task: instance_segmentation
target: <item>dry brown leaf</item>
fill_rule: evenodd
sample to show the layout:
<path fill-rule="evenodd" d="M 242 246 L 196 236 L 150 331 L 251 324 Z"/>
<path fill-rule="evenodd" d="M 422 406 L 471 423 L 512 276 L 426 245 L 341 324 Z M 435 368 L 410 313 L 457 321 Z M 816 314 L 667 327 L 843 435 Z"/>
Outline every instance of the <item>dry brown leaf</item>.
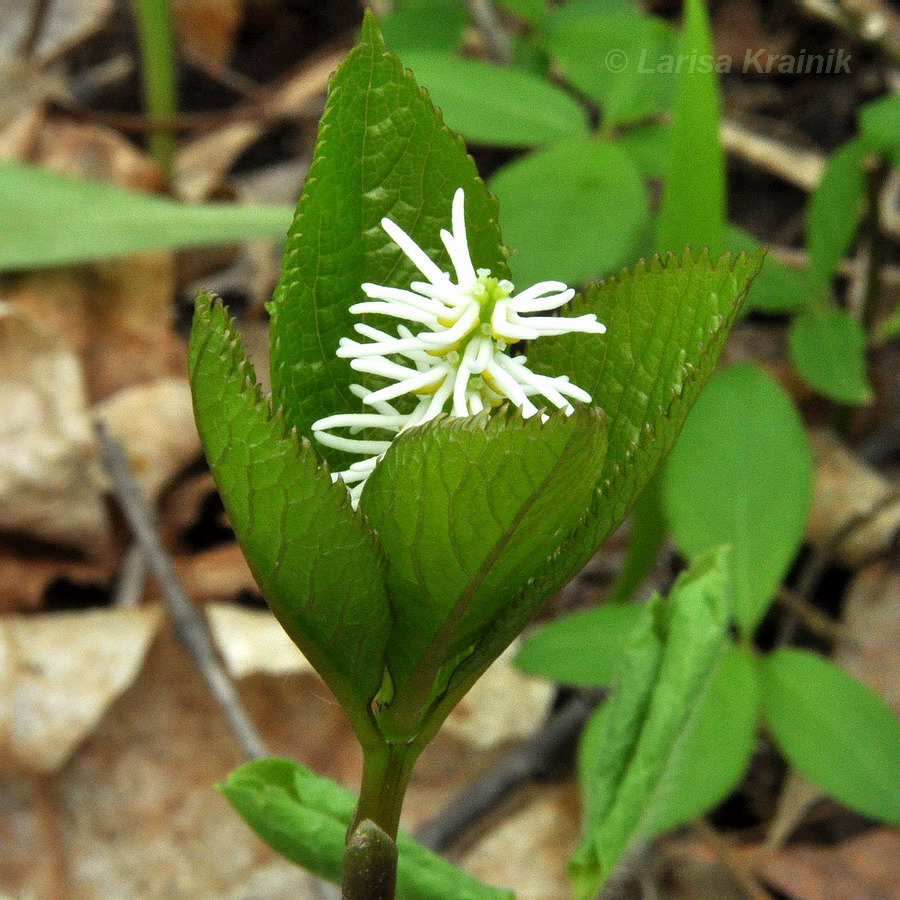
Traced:
<path fill-rule="evenodd" d="M 165 182 L 156 165 L 129 141 L 115 130 L 95 123 L 80 123 L 54 117 L 44 122 L 33 148 L 29 161 L 62 175 L 89 179 L 145 192 L 156 193 L 165 191 Z"/>
<path fill-rule="evenodd" d="M 188 594 L 195 601 L 220 600 L 233 598 L 243 591 L 258 592 L 258 589 L 244 557 L 237 544 L 228 544 L 200 553 L 176 557 L 177 570 Z"/>
<path fill-rule="evenodd" d="M 106 584 L 110 580 L 112 559 L 108 565 L 75 561 L 65 556 L 37 555 L 23 555 L 12 552 L 0 551 L 0 615 L 34 609 L 41 605 L 49 585 L 61 578 L 65 578 L 77 584 Z"/>
<path fill-rule="evenodd" d="M 771 852 L 747 851 L 748 858 L 755 871 L 768 882 L 794 900 L 898 900 L 897 875 L 900 870 L 900 834 L 888 828 L 875 828 L 857 837 L 834 846 L 793 846 Z"/>
<path fill-rule="evenodd" d="M 61 336 L 82 360 L 89 398 L 93 401 L 102 400 L 124 387 L 184 372 L 185 350 L 173 330 L 174 275 L 171 254 L 164 251 L 151 251 L 122 260 L 82 267 L 31 272 L 17 277 L 6 291 L 7 298 L 25 310 L 45 328 Z"/>
<path fill-rule="evenodd" d="M 666 900 L 749 900 L 748 895 L 740 886 L 735 876 L 708 842 L 693 835 L 680 835 L 676 837 L 667 836 L 657 841 L 653 847 L 656 860 L 652 875 L 657 896 Z"/>
<path fill-rule="evenodd" d="M 309 877 L 266 847 L 231 809 L 214 785 L 243 761 L 219 711 L 212 705 L 205 687 L 181 646 L 164 626 L 137 680 L 109 709 L 67 765 L 53 779 L 48 805 L 25 779 L 0 779 L 0 892 L 19 899 L 57 896 L 72 900 L 204 898 L 210 900 L 313 898 Z M 273 753 L 298 757 L 319 771 L 351 784 L 360 768 L 341 709 L 310 678 L 257 678 L 242 681 L 241 690 L 252 718 L 261 725 Z M 45 890 L 48 866 L 58 865 L 64 888 L 53 895 Z"/>
<path fill-rule="evenodd" d="M 525 675 L 512 667 L 510 662 L 516 648 L 514 644 L 497 659 L 450 714 L 442 727 L 445 733 L 483 751 L 509 742 L 526 738 L 538 730 L 549 712 L 555 693 L 555 686 L 549 681 Z"/>
<path fill-rule="evenodd" d="M 309 111 L 313 103 L 324 95 L 329 78 L 345 55 L 342 50 L 319 55 L 304 64 L 284 81 L 260 107 L 256 118 L 246 121 L 229 122 L 218 129 L 188 142 L 179 149 L 175 163 L 173 181 L 174 188 L 180 197 L 193 202 L 208 198 L 221 184 L 234 162 L 250 145 L 263 136 L 272 124 L 283 119 L 293 119 Z"/>
<path fill-rule="evenodd" d="M 259 673 L 273 675 L 300 674 L 313 671 L 312 667 L 275 618 L 269 611 L 248 609 L 226 603 L 210 603 L 205 608 L 213 638 L 233 679 Z"/>
<path fill-rule="evenodd" d="M 845 639 L 835 649 L 835 661 L 865 683 L 886 700 L 896 713 L 900 716 L 900 657 L 897 652 L 900 645 L 900 569 L 888 560 L 872 565 L 858 573 L 851 583 L 846 594 L 843 613 Z"/>
<path fill-rule="evenodd" d="M 848 567 L 856 568 L 889 551 L 900 528 L 900 496 L 888 480 L 849 452 L 842 442 L 830 431 L 814 430 L 810 433 L 816 460 L 814 501 L 808 527 L 808 536 L 813 543 L 822 546 L 841 536 L 834 549 L 835 556 Z"/>
<path fill-rule="evenodd" d="M 111 702 L 133 682 L 160 621 L 160 610 L 152 606 L 135 609 L 107 609 L 29 616 L 8 616 L 0 619 L 0 771 L 47 773 L 58 770 L 78 745 L 90 734 Z"/>
<path fill-rule="evenodd" d="M 179 42 L 187 55 L 209 60 L 222 65 L 231 58 L 237 33 L 243 19 L 244 5 L 243 0 L 174 0 L 173 5 Z"/>
<path fill-rule="evenodd" d="M 174 167 L 173 184 L 178 196 L 183 200 L 194 203 L 206 200 L 221 186 L 230 168 L 246 149 L 263 135 L 266 129 L 265 122 L 252 120 L 232 122 L 190 141 L 179 150 Z"/>
<path fill-rule="evenodd" d="M 828 796 L 825 792 L 794 770 L 789 770 L 781 789 L 773 818 L 769 824 L 766 845 L 769 849 L 783 846 L 803 821 L 812 807 Z"/>
<path fill-rule="evenodd" d="M 517 900 L 570 900 L 571 888 L 565 862 L 576 845 L 578 837 L 578 801 L 576 788 L 570 786 L 542 788 L 524 807 L 499 823 L 463 857 L 463 866 L 480 880 L 514 890 Z"/>
<path fill-rule="evenodd" d="M 157 380 L 121 390 L 95 407 L 95 413 L 124 448 L 129 464 L 145 495 L 155 502 L 166 485 L 192 462 L 200 458 L 202 451 L 194 420 L 190 386 L 187 380 L 170 378 Z"/>
<path fill-rule="evenodd" d="M 108 522 L 102 498 L 104 482 L 98 459 L 98 449 L 86 403 L 82 371 L 76 357 L 53 335 L 42 329 L 23 311 L 0 300 L 0 530 L 27 536 L 97 555 L 105 548 L 108 538 Z"/>
<path fill-rule="evenodd" d="M 113 0 L 69 0 L 69 2 L 53 2 L 46 4 L 38 38 L 32 51 L 32 58 L 45 61 L 59 56 L 101 29 L 108 20 L 113 9 Z M 19 52 L 30 29 L 37 4 L 30 2 L 7 1 L 0 3 L 0 59 L 12 58 Z"/>

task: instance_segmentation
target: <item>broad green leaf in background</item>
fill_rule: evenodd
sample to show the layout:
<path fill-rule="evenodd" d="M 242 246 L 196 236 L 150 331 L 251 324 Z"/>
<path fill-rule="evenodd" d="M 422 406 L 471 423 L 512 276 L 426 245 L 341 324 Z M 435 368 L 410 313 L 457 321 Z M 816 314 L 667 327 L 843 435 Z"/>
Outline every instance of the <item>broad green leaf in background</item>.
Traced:
<path fill-rule="evenodd" d="M 327 471 L 317 469 L 317 459 L 307 441 L 299 439 L 261 396 L 251 365 L 223 306 L 206 295 L 198 301 L 190 349 L 190 372 L 196 420 L 205 451 L 232 524 L 252 572 L 277 618 L 336 695 L 358 730 L 370 728 L 368 710 L 382 680 L 390 619 L 380 547 L 361 516 L 351 509 L 345 486 L 332 483 Z"/>
<path fill-rule="evenodd" d="M 867 148 L 862 140 L 855 138 L 847 142 L 829 158 L 821 180 L 811 197 L 808 208 L 807 242 L 811 271 L 823 282 L 827 282 L 834 274 L 841 260 L 848 251 L 856 234 L 864 188 L 862 162 Z"/>
<path fill-rule="evenodd" d="M 742 363 L 715 375 L 698 401 L 668 461 L 664 481 L 664 500 L 668 519 L 680 548 L 690 559 L 726 542 L 732 546 L 731 566 L 734 573 L 735 615 L 744 636 L 749 636 L 763 616 L 801 543 L 810 506 L 812 487 L 812 457 L 803 425 L 787 394 L 775 381 L 751 363 Z"/>
<path fill-rule="evenodd" d="M 677 580 L 667 601 L 656 598 L 643 628 L 637 629 L 625 650 L 616 687 L 602 716 L 603 722 L 579 757 L 585 804 L 583 839 L 569 864 L 576 900 L 593 900 L 632 840 L 653 835 L 654 825 L 674 818 L 669 805 L 681 812 L 687 799 L 670 785 L 673 765 L 679 761 L 680 744 L 690 732 L 692 723 L 718 671 L 719 662 L 728 645 L 727 626 L 729 615 L 727 552 L 720 550 L 699 560 Z"/>
<path fill-rule="evenodd" d="M 123 256 L 150 249 L 234 242 L 261 237 L 283 237 L 290 222 L 291 210 L 287 207 L 245 206 L 221 203 L 190 205 L 101 183 L 58 175 L 37 167 L 0 160 L 0 271 L 60 265 Z"/>
<path fill-rule="evenodd" d="M 866 336 L 861 324 L 844 310 L 829 306 L 825 306 L 810 311 L 793 319 L 788 336 L 791 358 L 802 378 L 817 391 L 839 403 L 858 404 L 869 402 L 873 395 L 866 373 Z"/>
<path fill-rule="evenodd" d="M 502 168 L 491 178 L 490 187 L 500 200 L 504 239 L 515 254 L 509 260 L 514 281 L 520 289 L 540 280 L 556 279 L 571 284 L 581 284 L 614 270 L 626 262 L 648 215 L 647 191 L 630 155 L 614 143 L 586 137 L 574 137 L 522 158 Z"/>
<path fill-rule="evenodd" d="M 672 73 L 663 71 L 662 63 L 675 52 L 675 35 L 670 25 L 663 20 L 635 11 L 602 11 L 564 8 L 554 16 L 548 28 L 546 49 L 566 80 L 601 106 L 603 128 L 607 131 L 615 126 L 645 119 L 667 107 L 671 101 Z"/>
<path fill-rule="evenodd" d="M 660 122 L 652 122 L 635 127 L 630 128 L 617 137 L 617 144 L 629 152 L 641 176 L 648 178 L 663 178 L 666 170 L 669 147 L 670 130 L 668 125 Z"/>
<path fill-rule="evenodd" d="M 717 75 L 714 69 L 688 64 L 678 73 L 674 117 L 671 127 L 657 237 L 657 251 L 679 251 L 687 245 L 699 250 L 706 245 L 715 256 L 724 250 L 725 204 L 725 161 L 719 133 L 720 103 Z M 687 0 L 683 27 L 679 45 L 679 55 L 691 59 L 713 59 L 715 54 L 710 25 L 704 0 Z"/>
<path fill-rule="evenodd" d="M 858 123 L 863 138 L 868 147 L 888 159 L 896 166 L 900 167 L 900 94 L 891 94 L 864 105 L 858 112 Z"/>
<path fill-rule="evenodd" d="M 867 687 L 828 661 L 805 650 L 783 649 L 759 659 L 764 717 L 778 745 L 791 765 L 833 797 L 860 813 L 900 826 L 900 723 L 885 702 Z"/>
<path fill-rule="evenodd" d="M 824 302 L 826 290 L 820 279 L 808 269 L 789 268 L 769 254 L 765 259 L 744 304 L 744 312 L 755 311 L 770 314 L 802 312 L 819 306 Z M 754 252 L 760 250 L 763 245 L 749 233 L 734 225 L 727 225 L 725 240 L 729 249 L 735 251 Z"/>
<path fill-rule="evenodd" d="M 412 689 L 430 692 L 442 663 L 470 649 L 521 588 L 542 572 L 548 550 L 556 547 L 582 517 L 602 466 L 606 445 L 606 423 L 598 411 L 584 406 L 568 417 L 560 412 L 542 424 L 538 415 L 525 422 L 517 413 L 439 420 L 400 434 L 368 480 L 359 504 L 380 537 L 388 559 L 388 581 L 395 617 L 388 653 L 388 664 L 397 696 L 412 682 Z"/>
<path fill-rule="evenodd" d="M 433 102 L 441 111 L 447 126 L 473 143 L 502 146 L 536 146 L 574 135 L 588 133 L 588 123 L 585 110 L 575 99 L 547 80 L 520 69 L 501 67 L 474 60 L 462 59 L 438 53 L 404 52 L 403 64 L 412 70 L 419 84 L 427 89 Z"/>
<path fill-rule="evenodd" d="M 565 616 L 544 626 L 524 641 L 514 660 L 515 665 L 523 671 L 569 685 L 583 687 L 604 687 L 612 682 L 624 648 L 633 632 L 649 615 L 649 606 L 625 603 L 607 603 L 602 606 Z"/>
<path fill-rule="evenodd" d="M 271 373 L 274 404 L 283 409 L 288 424 L 308 436 L 310 423 L 323 416 L 362 409 L 361 401 L 349 392 L 349 384 L 361 379 L 344 360 L 335 356 L 340 337 L 353 335 L 353 324 L 365 318 L 349 312 L 349 307 L 362 298 L 362 282 L 405 288 L 421 275 L 379 226 L 383 216 L 395 221 L 443 270 L 451 268 L 448 254 L 439 237 L 440 228 L 448 227 L 453 194 L 460 187 L 465 189 L 468 238 L 473 262 L 501 278 L 507 275 L 497 221 L 497 205 L 482 183 L 461 139 L 446 129 L 428 98 L 396 57 L 386 53 L 373 16 L 367 14 L 360 41 L 333 76 L 311 168 L 289 234 L 280 278 L 271 307 Z M 349 454 L 317 447 L 335 471 L 343 469 L 356 459 Z"/>
<path fill-rule="evenodd" d="M 339 883 L 347 831 L 354 813 L 356 798 L 347 790 L 334 782 L 318 776 L 296 763 L 287 759 L 269 758 L 249 763 L 232 772 L 218 788 L 261 839 L 291 861 L 334 883 Z M 397 900 L 506 900 L 513 900 L 513 893 L 482 884 L 400 832 L 398 836 L 398 859 Z"/>
<path fill-rule="evenodd" d="M 393 53 L 401 53 L 409 49 L 453 52 L 462 41 L 463 33 L 469 21 L 467 5 L 456 0 L 392 0 L 393 11 L 381 21 L 381 29 L 387 46 Z"/>

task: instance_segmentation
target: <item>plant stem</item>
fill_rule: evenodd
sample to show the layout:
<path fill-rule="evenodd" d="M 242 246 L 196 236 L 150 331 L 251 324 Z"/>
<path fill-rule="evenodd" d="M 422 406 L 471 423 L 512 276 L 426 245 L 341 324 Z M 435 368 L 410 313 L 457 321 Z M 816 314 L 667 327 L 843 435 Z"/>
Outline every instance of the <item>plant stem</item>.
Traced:
<path fill-rule="evenodd" d="M 342 894 L 343 900 L 393 900 L 396 882 L 397 850 L 395 842 L 402 805 L 411 772 L 420 749 L 412 744 L 384 744 L 364 746 L 363 775 L 359 802 L 353 822 L 349 830 L 344 859 Z"/>
<path fill-rule="evenodd" d="M 395 841 L 373 822 L 365 818 L 350 835 L 345 852 L 342 900 L 394 900 L 396 885 L 397 849 Z"/>
<path fill-rule="evenodd" d="M 132 0 L 141 51 L 141 67 L 145 106 L 152 119 L 170 121 L 177 114 L 177 82 L 174 31 L 170 0 Z M 175 150 L 175 136 L 168 125 L 158 124 L 152 128 L 149 139 L 150 152 L 167 178 L 171 173 Z"/>

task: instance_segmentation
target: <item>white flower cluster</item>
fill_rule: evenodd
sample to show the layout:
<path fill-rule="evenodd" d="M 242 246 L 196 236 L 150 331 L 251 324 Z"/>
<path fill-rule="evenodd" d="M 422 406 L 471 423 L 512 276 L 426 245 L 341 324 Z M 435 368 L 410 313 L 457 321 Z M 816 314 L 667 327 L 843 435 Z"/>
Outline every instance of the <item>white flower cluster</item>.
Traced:
<path fill-rule="evenodd" d="M 468 247 L 464 215 L 464 191 L 457 189 L 452 206 L 452 233 L 442 229 L 440 235 L 456 272 L 455 284 L 404 231 L 386 217 L 380 225 L 428 281 L 414 281 L 407 290 L 366 283 L 361 286 L 368 299 L 350 306 L 350 312 L 378 314 L 402 320 L 394 335 L 360 322 L 353 327 L 367 342 L 342 337 L 336 355 L 350 359 L 353 370 L 380 376 L 392 383 L 373 392 L 355 384 L 349 388 L 372 411 L 363 413 L 340 413 L 320 419 L 312 425 L 314 436 L 324 445 L 368 457 L 334 476 L 347 484 L 355 506 L 367 478 L 396 435 L 407 428 L 426 422 L 445 412 L 462 418 L 510 400 L 527 418 L 539 411 L 530 398 L 539 397 L 570 415 L 573 411 L 570 400 L 590 402 L 590 395 L 569 381 L 567 376 L 548 377 L 529 370 L 526 356 L 508 356 L 508 347 L 518 341 L 573 332 L 601 334 L 607 329 L 592 314 L 572 318 L 526 315 L 558 309 L 576 293 L 558 281 L 541 282 L 514 296 L 513 283 L 491 277 L 490 270 L 474 268 Z M 333 429 L 349 429 L 351 435 L 370 428 L 389 432 L 390 440 L 367 440 L 331 434 Z M 418 403 L 411 412 L 401 413 L 391 402 L 405 395 L 413 395 Z"/>

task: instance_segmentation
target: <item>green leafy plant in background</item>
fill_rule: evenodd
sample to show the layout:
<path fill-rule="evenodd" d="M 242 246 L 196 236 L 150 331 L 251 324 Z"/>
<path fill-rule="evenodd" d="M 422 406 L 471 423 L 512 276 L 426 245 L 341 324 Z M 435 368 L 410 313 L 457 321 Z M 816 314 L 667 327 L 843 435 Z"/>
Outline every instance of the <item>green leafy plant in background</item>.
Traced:
<path fill-rule="evenodd" d="M 579 758 L 586 813 L 584 841 L 570 864 L 577 897 L 592 898 L 628 845 L 708 812 L 734 788 L 748 764 L 761 719 L 790 763 L 827 791 L 857 811 L 895 824 L 900 816 L 900 796 L 893 773 L 900 767 L 900 727 L 884 701 L 827 661 L 804 650 L 781 650 L 765 657 L 753 649 L 753 636 L 800 548 L 811 501 L 812 460 L 803 425 L 787 393 L 749 362 L 716 374 L 694 408 L 661 476 L 654 479 L 635 506 L 627 558 L 606 605 L 550 623 L 525 642 L 515 661 L 525 671 L 577 687 L 614 687 L 612 699 L 595 714 L 583 737 Z M 724 158 L 718 138 L 719 104 L 714 73 L 687 68 L 678 77 L 655 243 L 660 251 L 685 244 L 755 246 L 725 223 Z M 673 589 L 667 613 L 675 624 L 683 594 L 702 585 L 721 616 L 736 622 L 739 640 L 733 642 L 721 620 L 715 628 L 708 608 L 706 631 L 694 622 L 697 640 L 708 644 L 669 658 L 681 677 L 660 674 L 666 650 L 658 629 L 661 606 L 658 596 L 645 605 L 628 602 L 655 560 L 668 528 L 692 566 Z M 857 222 L 852 222 L 830 245 L 823 235 L 819 269 L 802 279 L 808 302 L 822 305 L 826 284 L 851 241 Z M 679 53 L 701 57 L 713 51 L 704 4 L 688 2 Z M 823 307 L 795 319 L 794 328 L 845 329 L 848 316 L 835 308 Z M 758 280 L 771 297 L 801 284 L 790 270 L 763 267 Z M 867 131 L 870 148 L 890 146 L 889 102 L 883 101 Z M 857 357 L 813 361 L 840 380 L 862 359 L 862 342 L 857 337 Z M 854 210 L 860 195 L 845 187 L 841 202 Z M 814 207 L 835 188 L 827 178 L 813 202 Z"/>
<path fill-rule="evenodd" d="M 464 148 L 396 57 L 386 53 L 375 20 L 369 15 L 360 41 L 333 78 L 311 169 L 288 238 L 282 274 L 271 310 L 271 400 L 262 396 L 238 335 L 222 306 L 208 296 L 199 300 L 191 342 L 190 368 L 198 427 L 228 513 L 254 573 L 275 614 L 344 707 L 364 752 L 362 788 L 355 810 L 345 793 L 287 762 L 268 760 L 242 768 L 222 786 L 241 814 L 272 846 L 329 879 L 342 874 L 348 900 L 393 896 L 397 849 L 400 853 L 398 889 L 402 897 L 496 897 L 504 894 L 476 884 L 396 835 L 401 805 L 412 765 L 454 705 L 553 593 L 576 572 L 623 517 L 666 455 L 710 374 L 760 257 L 712 258 L 705 252 L 657 258 L 583 292 L 560 319 L 520 317 L 518 328 L 556 329 L 506 365 L 564 409 L 546 417 L 521 410 L 489 409 L 502 396 L 481 382 L 470 390 L 490 401 L 482 412 L 460 408 L 430 373 L 460 365 L 471 347 L 497 340 L 497 311 L 511 293 L 496 206 Z M 443 347 L 446 358 L 422 356 L 419 373 L 396 375 L 395 362 L 366 363 L 381 346 L 386 357 L 419 340 L 401 326 L 396 340 L 384 331 L 399 302 L 427 303 L 448 264 L 475 266 L 484 316 L 464 345 Z M 683 624 L 708 606 L 709 646 L 675 693 L 692 696 L 714 663 L 713 632 L 725 634 L 725 600 L 688 587 L 722 566 L 714 560 L 684 578 L 678 616 L 660 607 L 650 634 L 660 653 L 652 671 L 668 674 L 665 646 L 687 639 Z M 391 443 L 362 436 L 328 442 L 331 426 L 378 427 L 406 417 L 401 377 L 453 402 L 453 413 L 402 428 Z M 363 488 L 348 491 L 342 481 L 354 482 L 351 449 L 371 452 Z M 552 399 L 551 389 L 592 400 L 569 410 L 563 397 Z M 379 407 L 375 396 L 395 397 L 396 410 Z M 355 327 L 375 344 L 348 341 Z M 378 414 L 355 413 L 369 397 Z M 680 724 L 660 721 L 660 733 L 669 736 Z M 462 231 L 472 263 L 460 260 Z M 432 284 L 417 288 L 416 267 Z M 414 410 L 431 406 L 420 397 Z"/>
<path fill-rule="evenodd" d="M 645 184 L 648 178 L 663 178 L 664 190 L 680 190 L 690 179 L 673 179 L 670 163 L 704 170 L 717 143 L 705 119 L 705 131 L 667 125 L 684 84 L 714 84 L 715 70 L 693 65 L 678 67 L 670 60 L 715 58 L 713 44 L 690 39 L 688 47 L 668 22 L 644 13 L 630 0 L 611 3 L 570 1 L 561 5 L 525 0 L 498 4 L 525 24 L 509 65 L 491 64 L 457 56 L 466 17 L 465 5 L 454 0 L 405 0 L 385 19 L 389 44 L 417 74 L 450 125 L 473 144 L 530 149 L 529 152 L 501 166 L 490 179 L 504 210 L 504 237 L 517 252 L 509 262 L 516 279 L 535 280 L 550 276 L 578 284 L 617 270 L 660 244 L 653 239 L 666 225 L 655 226 Z M 809 269 L 791 269 L 772 258 L 765 261 L 744 310 L 793 316 L 789 334 L 790 355 L 800 375 L 816 392 L 848 406 L 869 402 L 873 395 L 866 376 L 866 345 L 893 336 L 900 313 L 878 335 L 867 335 L 867 322 L 839 307 L 827 298 L 838 265 L 855 238 L 863 196 L 874 197 L 872 160 L 897 161 L 898 97 L 881 98 L 860 110 L 859 134 L 830 158 L 820 186 L 811 194 L 807 242 Z M 720 243 L 708 245 L 753 252 L 761 243 L 737 226 L 725 225 Z M 684 104 L 674 121 L 686 127 L 703 106 Z M 665 248 L 702 245 L 689 232 Z M 689 192 L 674 207 L 693 208 L 699 199 Z M 441 33 L 441 41 L 419 36 Z M 585 114 L 597 113 L 597 126 Z"/>

